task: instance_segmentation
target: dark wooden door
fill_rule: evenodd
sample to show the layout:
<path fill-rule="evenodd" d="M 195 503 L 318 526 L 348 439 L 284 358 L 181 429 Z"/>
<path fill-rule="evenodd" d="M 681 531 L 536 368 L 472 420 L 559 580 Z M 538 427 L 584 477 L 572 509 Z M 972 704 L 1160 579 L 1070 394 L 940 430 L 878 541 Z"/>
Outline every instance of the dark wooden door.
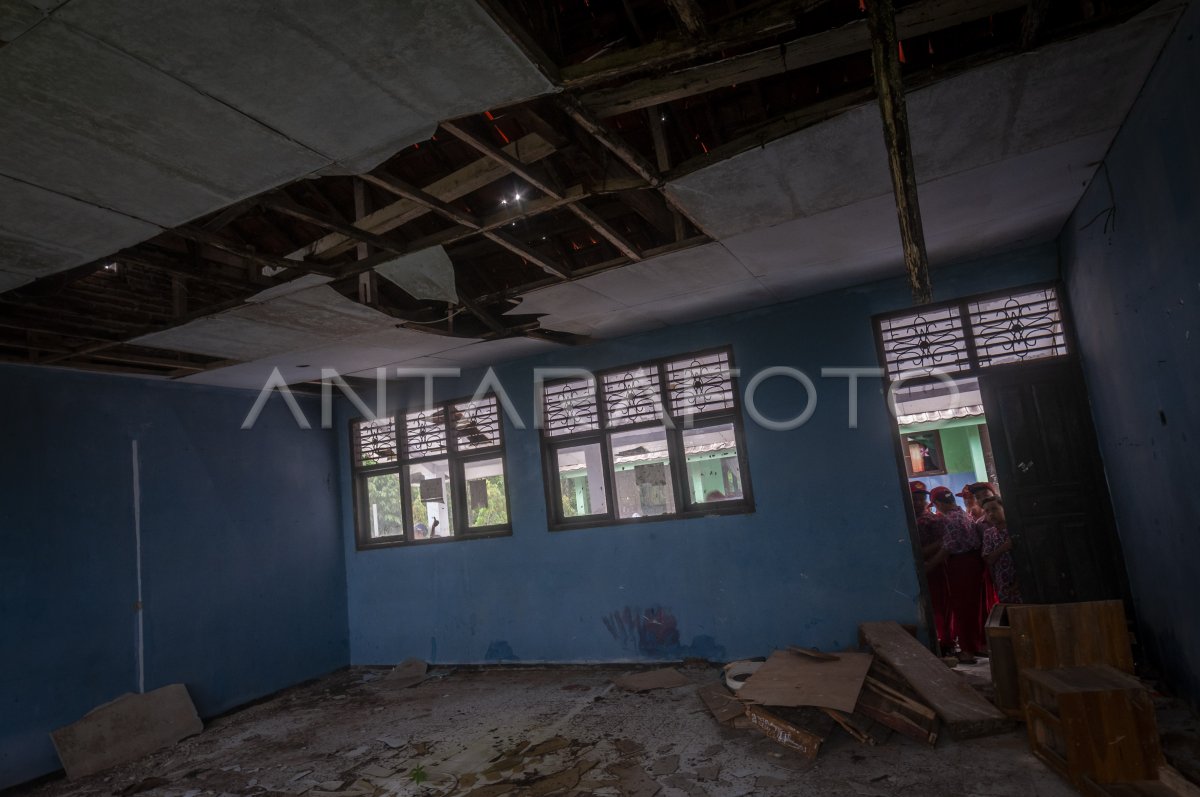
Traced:
<path fill-rule="evenodd" d="M 1076 363 L 1011 365 L 979 376 L 999 483 L 1014 543 L 1014 555 L 1024 599 L 1028 602 L 1068 602 L 1114 598 L 1128 600 L 1124 565 L 1082 376 Z"/>

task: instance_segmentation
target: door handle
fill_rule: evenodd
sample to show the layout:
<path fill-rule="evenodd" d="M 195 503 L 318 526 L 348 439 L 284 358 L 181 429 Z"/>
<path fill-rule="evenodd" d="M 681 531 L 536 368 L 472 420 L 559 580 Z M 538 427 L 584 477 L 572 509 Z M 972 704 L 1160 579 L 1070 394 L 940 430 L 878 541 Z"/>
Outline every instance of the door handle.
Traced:
<path fill-rule="evenodd" d="M 1017 467 L 1022 473 L 1026 473 L 1033 469 L 1034 463 L 1031 459 L 1030 461 L 1017 463 Z"/>

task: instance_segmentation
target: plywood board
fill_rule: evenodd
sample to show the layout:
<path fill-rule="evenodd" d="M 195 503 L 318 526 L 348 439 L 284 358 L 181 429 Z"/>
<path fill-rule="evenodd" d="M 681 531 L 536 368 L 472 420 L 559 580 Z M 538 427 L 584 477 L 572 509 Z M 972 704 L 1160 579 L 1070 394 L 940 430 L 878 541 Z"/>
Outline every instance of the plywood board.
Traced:
<path fill-rule="evenodd" d="M 821 660 L 796 652 L 785 650 L 774 652 L 768 659 L 745 683 L 738 693 L 741 700 L 761 705 L 794 707 L 807 706 L 832 709 L 848 713 L 853 712 L 873 658 L 871 654 L 850 652 L 838 654 L 837 660 Z"/>
<path fill-rule="evenodd" d="M 68 777 L 73 780 L 143 756 L 203 731 L 203 726 L 185 686 L 181 684 L 174 684 L 143 694 L 127 694 L 94 709 L 77 722 L 52 732 L 51 737 Z"/>
<path fill-rule="evenodd" d="M 860 625 L 861 634 L 877 656 L 892 667 L 935 712 L 951 735 L 960 739 L 1000 733 L 1011 728 L 1013 724 L 1003 714 L 974 690 L 969 683 L 940 660 L 895 622 L 873 622 Z"/>
<path fill-rule="evenodd" d="M 712 682 L 699 687 L 698 694 L 717 720 L 722 723 L 728 722 L 739 716 L 744 715 L 745 711 L 743 704 L 721 682 Z"/>

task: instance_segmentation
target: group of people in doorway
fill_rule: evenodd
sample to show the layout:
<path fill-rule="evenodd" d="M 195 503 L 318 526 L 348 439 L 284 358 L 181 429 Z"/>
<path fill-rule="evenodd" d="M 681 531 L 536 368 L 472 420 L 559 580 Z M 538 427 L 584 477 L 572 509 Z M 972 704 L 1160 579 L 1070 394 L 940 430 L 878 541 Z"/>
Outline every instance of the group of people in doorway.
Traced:
<path fill-rule="evenodd" d="M 944 652 L 954 651 L 957 642 L 957 658 L 964 663 L 974 663 L 978 655 L 986 655 L 984 626 L 987 614 L 995 603 L 1021 603 L 1003 502 L 992 484 L 983 482 L 966 485 L 957 495 L 965 504 L 960 507 L 950 487 L 941 486 L 928 490 L 923 482 L 913 480 L 910 484 L 920 545 L 933 608 L 935 629 Z"/>

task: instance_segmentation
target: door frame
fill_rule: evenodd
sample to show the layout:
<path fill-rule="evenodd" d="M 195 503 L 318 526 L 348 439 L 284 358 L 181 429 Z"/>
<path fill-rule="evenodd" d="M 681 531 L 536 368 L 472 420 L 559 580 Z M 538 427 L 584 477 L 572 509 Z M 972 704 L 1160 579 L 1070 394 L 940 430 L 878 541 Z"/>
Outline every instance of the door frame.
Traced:
<path fill-rule="evenodd" d="M 893 382 L 888 369 L 888 361 L 882 326 L 883 321 L 956 306 L 961 320 L 963 340 L 968 362 L 966 368 L 945 375 L 955 379 L 980 379 L 981 401 L 983 392 L 982 381 L 989 374 L 1018 372 L 1032 365 L 1054 364 L 1075 369 L 1082 379 L 1082 368 L 1074 325 L 1064 285 L 1059 279 L 1018 285 L 1002 289 L 967 295 L 923 305 L 911 306 L 876 314 L 871 318 L 878 362 L 883 370 L 885 402 L 890 405 L 890 393 Z M 969 306 L 973 302 L 999 298 L 1039 290 L 1053 290 L 1058 306 L 1065 350 L 1064 354 L 1034 360 L 983 366 L 979 365 Z M 931 650 L 939 650 L 933 623 L 933 610 L 927 578 L 921 564 L 923 560 L 911 498 L 901 434 L 891 406 L 888 406 L 898 482 L 902 492 L 913 560 L 919 586 L 922 612 L 929 632 Z M 917 386 L 943 381 L 935 376 L 903 379 L 905 385 Z M 1105 499 L 1112 506 L 1106 479 L 1102 479 L 1105 488 Z M 1124 574 L 1124 562 L 1120 561 L 1120 572 Z M 1089 415 L 1088 422 L 1094 427 L 1093 419 Z M 1103 477 L 1103 462 L 1101 458 L 1100 465 Z M 1122 587 L 1128 596 L 1127 588 L 1123 583 Z M 1086 383 L 1082 383 L 1086 394 Z"/>

